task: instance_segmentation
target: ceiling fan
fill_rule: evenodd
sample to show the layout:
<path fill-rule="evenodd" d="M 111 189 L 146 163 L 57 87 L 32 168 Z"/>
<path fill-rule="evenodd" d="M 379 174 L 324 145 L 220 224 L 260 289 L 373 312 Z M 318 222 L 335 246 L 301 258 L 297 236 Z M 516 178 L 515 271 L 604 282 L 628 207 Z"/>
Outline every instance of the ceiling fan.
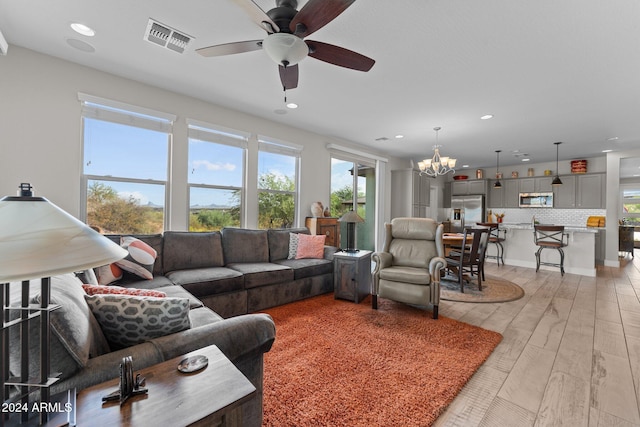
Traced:
<path fill-rule="evenodd" d="M 252 0 L 233 0 L 245 10 L 258 25 L 269 34 L 262 40 L 252 40 L 222 44 L 196 49 L 198 53 L 206 57 L 222 56 L 264 49 L 270 58 L 278 64 L 280 77 L 284 90 L 296 88 L 298 84 L 298 62 L 308 56 L 335 65 L 365 72 L 370 70 L 376 61 L 363 55 L 341 47 L 317 41 L 302 40 L 329 23 L 350 6 L 356 0 L 309 0 L 298 12 L 296 0 L 276 0 L 276 7 L 265 12 Z"/>

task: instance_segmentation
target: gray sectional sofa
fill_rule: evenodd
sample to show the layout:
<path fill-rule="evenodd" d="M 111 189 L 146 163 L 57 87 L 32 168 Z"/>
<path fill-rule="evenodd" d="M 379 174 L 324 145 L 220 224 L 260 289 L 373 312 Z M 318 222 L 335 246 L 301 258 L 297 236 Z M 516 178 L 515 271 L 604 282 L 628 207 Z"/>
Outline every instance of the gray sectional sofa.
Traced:
<path fill-rule="evenodd" d="M 131 275 L 114 284 L 125 287 L 158 290 L 166 293 L 168 297 L 189 298 L 190 328 L 121 349 L 111 348 L 100 325 L 84 300 L 83 283 L 92 282 L 92 274 L 83 274 L 83 281 L 71 274 L 52 277 L 52 303 L 60 304 L 62 308 L 52 313 L 51 363 L 53 372 L 62 372 L 61 380 L 53 385 L 53 393 L 74 387 L 79 390 L 118 376 L 118 366 L 123 356 L 133 356 L 134 369 L 140 369 L 215 343 L 257 388 L 256 397 L 242 405 L 243 425 L 260 426 L 262 421 L 263 354 L 269 351 L 275 339 L 275 325 L 269 315 L 255 312 L 266 308 L 333 291 L 333 267 L 332 256 L 337 248 L 325 247 L 324 259 L 288 259 L 290 232 L 309 233 L 308 229 L 255 230 L 228 228 L 218 232 L 203 233 L 167 232 L 162 235 L 135 236 L 156 249 L 158 256 L 153 267 L 153 279 L 145 280 Z M 12 367 L 19 366 L 19 351 L 12 353 Z M 10 348 L 17 349 L 17 334 L 12 334 Z M 37 368 L 37 357 L 32 357 L 30 369 L 34 372 Z M 36 343 L 39 331 L 36 327 L 31 331 Z M 110 235 L 111 240 L 119 242 L 120 236 Z M 38 293 L 38 284 L 33 282 L 34 291 Z M 17 283 L 12 289 L 20 290 Z M 30 352 L 37 353 L 35 346 Z"/>
<path fill-rule="evenodd" d="M 309 234 L 308 228 L 258 230 L 234 228 L 224 228 L 219 232 L 207 232 L 203 233 L 167 231 L 162 235 L 133 235 L 155 249 L 158 254 L 153 270 L 153 280 L 145 280 L 125 272 L 125 278 L 117 285 L 145 289 L 162 288 L 171 295 L 171 288 L 167 291 L 165 287 L 177 285 L 187 291 L 198 300 L 224 318 L 253 312 L 333 291 L 333 254 L 339 249 L 325 245 L 324 259 L 288 259 L 289 249 L 289 236 L 291 232 Z M 119 243 L 121 235 L 108 235 L 114 242 Z"/>

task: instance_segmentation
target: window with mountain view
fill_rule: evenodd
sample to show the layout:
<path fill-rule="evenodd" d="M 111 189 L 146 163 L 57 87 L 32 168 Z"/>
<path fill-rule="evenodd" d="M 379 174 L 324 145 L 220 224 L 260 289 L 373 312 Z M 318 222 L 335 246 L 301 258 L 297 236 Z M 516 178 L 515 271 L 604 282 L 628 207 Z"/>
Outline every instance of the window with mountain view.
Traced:
<path fill-rule="evenodd" d="M 189 121 L 189 231 L 215 231 L 227 226 L 238 227 L 242 226 L 241 216 L 243 203 L 244 173 L 248 136 L 238 131 L 234 131 L 218 129 Z"/>
<path fill-rule="evenodd" d="M 130 110 L 118 104 L 99 103 L 90 97 L 82 97 L 83 144 L 84 150 L 82 180 L 86 222 L 106 233 L 132 234 L 137 233 L 160 233 L 164 230 L 170 141 L 173 117 L 160 113 L 156 115 L 152 112 L 134 107 Z"/>

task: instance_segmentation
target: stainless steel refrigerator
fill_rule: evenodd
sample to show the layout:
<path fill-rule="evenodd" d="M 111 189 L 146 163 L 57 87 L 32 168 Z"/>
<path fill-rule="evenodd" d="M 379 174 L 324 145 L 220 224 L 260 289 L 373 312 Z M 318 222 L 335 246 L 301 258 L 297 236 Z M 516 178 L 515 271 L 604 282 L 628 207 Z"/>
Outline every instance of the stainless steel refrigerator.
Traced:
<path fill-rule="evenodd" d="M 470 195 L 466 196 L 452 196 L 451 203 L 451 222 L 452 232 L 461 232 L 465 226 L 474 226 L 479 222 L 485 222 L 485 199 L 484 195 Z"/>

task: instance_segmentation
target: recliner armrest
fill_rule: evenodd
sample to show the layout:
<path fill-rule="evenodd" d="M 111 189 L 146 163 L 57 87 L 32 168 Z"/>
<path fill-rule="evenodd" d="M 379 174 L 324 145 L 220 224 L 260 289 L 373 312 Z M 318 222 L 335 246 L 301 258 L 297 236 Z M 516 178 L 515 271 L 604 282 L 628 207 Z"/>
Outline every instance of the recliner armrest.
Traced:
<path fill-rule="evenodd" d="M 447 262 L 445 258 L 439 257 L 434 257 L 430 260 L 429 267 L 429 272 L 433 282 L 440 282 L 440 271 L 447 267 Z"/>
<path fill-rule="evenodd" d="M 380 269 L 386 268 L 391 266 L 392 264 L 393 257 L 390 253 L 386 252 L 377 252 L 372 255 L 372 259 L 375 263 L 375 267 L 373 273 L 374 275 L 378 274 Z"/>

